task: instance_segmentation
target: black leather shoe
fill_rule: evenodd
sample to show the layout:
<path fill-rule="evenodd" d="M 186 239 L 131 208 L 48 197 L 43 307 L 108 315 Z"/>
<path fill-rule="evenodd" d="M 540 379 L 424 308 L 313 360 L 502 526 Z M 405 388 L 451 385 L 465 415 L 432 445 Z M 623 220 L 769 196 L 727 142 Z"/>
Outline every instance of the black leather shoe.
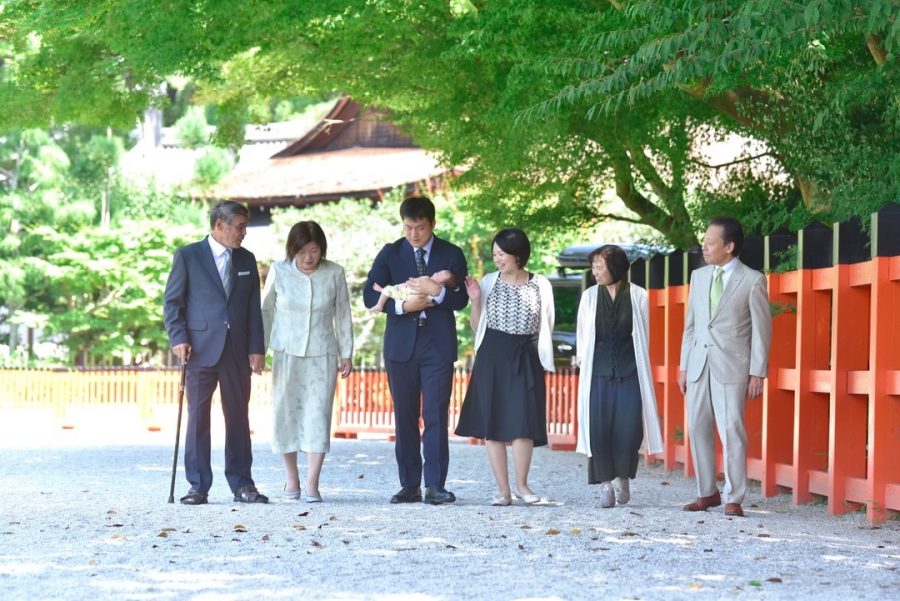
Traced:
<path fill-rule="evenodd" d="M 192 489 L 185 496 L 181 497 L 180 502 L 181 504 L 190 505 L 198 505 L 207 504 L 208 500 L 207 495 Z"/>
<path fill-rule="evenodd" d="M 420 487 L 416 486 L 414 487 L 404 487 L 390 498 L 390 503 L 393 504 L 419 502 L 423 501 Z"/>
<path fill-rule="evenodd" d="M 436 505 L 455 502 L 456 498 L 453 493 L 442 488 L 432 487 L 426 487 L 423 502 L 429 504 Z"/>
<path fill-rule="evenodd" d="M 268 497 L 259 493 L 254 485 L 245 485 L 234 492 L 234 502 L 253 503 L 268 503 Z"/>

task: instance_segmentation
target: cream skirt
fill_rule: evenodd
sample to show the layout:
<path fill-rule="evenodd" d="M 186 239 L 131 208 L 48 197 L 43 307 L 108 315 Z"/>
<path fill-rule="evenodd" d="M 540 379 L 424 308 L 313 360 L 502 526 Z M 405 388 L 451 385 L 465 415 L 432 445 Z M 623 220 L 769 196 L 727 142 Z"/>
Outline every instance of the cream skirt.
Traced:
<path fill-rule="evenodd" d="M 328 452 L 330 448 L 330 434 L 334 396 L 337 378 L 338 358 L 334 355 L 311 357 L 296 357 L 277 350 L 274 354 L 272 369 L 273 415 L 272 448 L 274 453 L 307 452 Z"/>

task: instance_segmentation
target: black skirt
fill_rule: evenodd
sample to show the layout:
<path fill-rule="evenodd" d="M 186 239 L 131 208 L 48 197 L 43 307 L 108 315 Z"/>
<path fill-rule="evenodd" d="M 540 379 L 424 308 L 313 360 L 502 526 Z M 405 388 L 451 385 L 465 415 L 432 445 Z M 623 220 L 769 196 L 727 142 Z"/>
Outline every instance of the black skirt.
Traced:
<path fill-rule="evenodd" d="M 546 391 L 544 371 L 539 358 L 535 337 L 530 335 L 514 335 L 488 328 L 476 355 L 469 384 L 455 431 L 457 435 L 497 441 L 510 441 L 516 439 L 532 439 L 535 446 L 547 445 L 546 410 Z"/>
<path fill-rule="evenodd" d="M 588 484 L 597 484 L 610 481 L 617 477 L 634 479 L 639 462 L 639 451 L 643 438 L 643 425 L 642 402 L 639 380 L 636 373 L 624 378 L 615 378 L 596 376 L 592 378 L 590 396 L 590 436 L 591 456 L 588 461 Z"/>

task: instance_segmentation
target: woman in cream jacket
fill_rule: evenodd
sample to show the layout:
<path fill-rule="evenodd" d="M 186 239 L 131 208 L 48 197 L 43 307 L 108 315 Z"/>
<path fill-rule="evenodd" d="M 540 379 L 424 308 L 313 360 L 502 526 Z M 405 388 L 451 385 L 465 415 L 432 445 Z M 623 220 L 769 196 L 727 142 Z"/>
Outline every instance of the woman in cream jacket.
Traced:
<path fill-rule="evenodd" d="M 649 336 L 648 296 L 646 290 L 627 281 L 629 263 L 625 253 L 619 246 L 607 245 L 594 250 L 589 256 L 594 276 L 598 283 L 583 292 L 578 311 L 576 349 L 580 367 L 578 402 L 578 435 L 576 451 L 589 456 L 588 476 L 590 484 L 600 484 L 600 505 L 607 508 L 626 503 L 630 497 L 629 480 L 635 476 L 642 439 L 650 454 L 661 453 L 663 449 L 648 350 Z"/>
<path fill-rule="evenodd" d="M 343 267 L 325 259 L 327 242 L 320 226 L 311 220 L 294 224 L 289 233 L 286 246 L 287 259 L 272 264 L 262 296 L 262 309 L 266 343 L 274 353 L 272 370 L 273 412 L 272 451 L 283 454 L 286 473 L 285 496 L 294 500 L 301 497 L 297 464 L 297 451 L 306 452 L 309 457 L 305 501 L 320 502 L 319 479 L 325 453 L 329 451 L 332 410 L 338 371 L 345 379 L 352 371 L 353 333 L 348 291 Z"/>

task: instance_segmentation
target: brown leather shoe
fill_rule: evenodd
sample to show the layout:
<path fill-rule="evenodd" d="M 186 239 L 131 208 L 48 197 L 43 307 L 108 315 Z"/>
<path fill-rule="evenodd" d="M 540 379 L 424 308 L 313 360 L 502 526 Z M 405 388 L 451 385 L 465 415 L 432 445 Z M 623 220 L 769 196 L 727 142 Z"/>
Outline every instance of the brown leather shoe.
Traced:
<path fill-rule="evenodd" d="M 740 503 L 727 503 L 725 506 L 725 516 L 738 517 L 744 517 L 744 513 Z"/>
<path fill-rule="evenodd" d="M 700 497 L 695 501 L 686 505 L 683 507 L 684 511 L 696 512 L 701 511 L 706 511 L 707 509 L 721 505 L 721 499 L 720 494 L 717 490 L 716 494 L 705 497 Z"/>

